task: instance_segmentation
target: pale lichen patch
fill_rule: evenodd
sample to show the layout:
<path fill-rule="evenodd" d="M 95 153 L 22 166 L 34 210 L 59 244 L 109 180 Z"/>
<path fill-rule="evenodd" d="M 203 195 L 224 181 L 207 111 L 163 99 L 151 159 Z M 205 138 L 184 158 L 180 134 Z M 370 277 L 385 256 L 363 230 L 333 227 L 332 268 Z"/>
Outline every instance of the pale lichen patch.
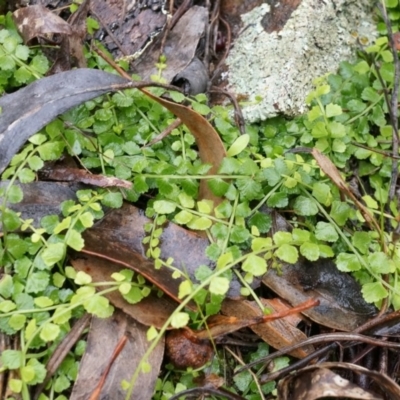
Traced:
<path fill-rule="evenodd" d="M 242 32 L 236 40 L 227 60 L 228 70 L 227 76 L 229 88 L 238 94 L 248 95 L 253 104 L 245 106 L 243 110 L 245 119 L 250 122 L 266 119 L 279 113 L 283 113 L 292 116 L 306 112 L 304 99 L 312 88 L 312 80 L 329 72 L 334 72 L 342 61 L 355 59 L 356 50 L 360 48 L 359 39 L 364 44 L 371 44 L 377 35 L 369 0 L 303 0 L 281 31 L 266 33 L 260 21 L 270 9 L 269 5 L 263 4 L 242 16 L 243 24 Z M 256 103 L 255 96 L 261 96 L 263 101 Z"/>

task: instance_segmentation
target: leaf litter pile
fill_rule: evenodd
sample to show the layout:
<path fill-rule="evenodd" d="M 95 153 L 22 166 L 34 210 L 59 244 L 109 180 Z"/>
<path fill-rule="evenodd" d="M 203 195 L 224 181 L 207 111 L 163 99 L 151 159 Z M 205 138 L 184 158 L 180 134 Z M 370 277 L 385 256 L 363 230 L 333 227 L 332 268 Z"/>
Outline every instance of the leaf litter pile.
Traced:
<path fill-rule="evenodd" d="M 273 399 L 322 398 L 399 399 L 400 295 L 398 272 L 400 265 L 398 194 L 398 89 L 400 69 L 397 55 L 398 1 L 389 0 L 373 10 L 381 21 L 376 43 L 361 51 L 355 63 L 342 62 L 338 72 L 315 80 L 315 89 L 306 100 L 310 112 L 290 120 L 280 116 L 252 126 L 243 121 L 237 96 L 226 89 L 221 75 L 233 37 L 230 25 L 246 7 L 254 7 L 256 2 L 243 2 L 243 7 L 230 7 L 228 2 L 155 1 L 123 2 L 84 1 L 72 5 L 62 1 L 37 2 L 0 15 L 0 171 L 2 178 L 0 185 L 0 397 L 6 399 L 176 399 L 180 398 Z M 288 19 L 299 2 L 283 1 Z"/>

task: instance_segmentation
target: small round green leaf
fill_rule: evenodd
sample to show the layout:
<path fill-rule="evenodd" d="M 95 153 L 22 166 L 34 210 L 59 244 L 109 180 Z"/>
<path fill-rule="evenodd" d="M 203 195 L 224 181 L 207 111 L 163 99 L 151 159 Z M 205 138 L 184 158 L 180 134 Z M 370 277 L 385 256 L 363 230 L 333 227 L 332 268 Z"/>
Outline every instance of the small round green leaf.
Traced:
<path fill-rule="evenodd" d="M 40 334 L 40 338 L 46 342 L 53 341 L 57 338 L 61 330 L 59 326 L 50 322 L 46 322 L 42 327 Z"/>
<path fill-rule="evenodd" d="M 357 271 L 361 269 L 361 265 L 359 260 L 357 256 L 354 254 L 344 253 L 340 253 L 337 257 L 336 261 L 336 265 L 339 270 L 339 271 L 348 272 Z"/>
<path fill-rule="evenodd" d="M 291 245 L 287 244 L 284 244 L 278 248 L 275 253 L 282 261 L 293 264 L 297 262 L 298 258 L 298 252 L 297 248 Z"/>
<path fill-rule="evenodd" d="M 8 322 L 9 326 L 15 330 L 17 331 L 23 328 L 25 324 L 27 318 L 25 315 L 21 314 L 13 314 L 10 318 Z"/>
<path fill-rule="evenodd" d="M 307 242 L 306 242 L 301 245 L 300 249 L 300 253 L 306 258 L 311 261 L 316 261 L 319 257 L 320 253 L 318 244 Z"/>
<path fill-rule="evenodd" d="M 185 210 L 183 210 L 176 214 L 174 218 L 175 222 L 182 225 L 186 224 L 191 221 L 192 217 L 193 219 L 193 214 Z"/>
<path fill-rule="evenodd" d="M 370 282 L 372 283 L 367 283 L 362 286 L 362 293 L 364 298 L 366 302 L 371 303 L 373 303 L 381 300 L 387 297 L 388 296 L 388 292 L 382 284 L 381 282 Z"/>
<path fill-rule="evenodd" d="M 68 233 L 66 237 L 66 244 L 70 247 L 77 251 L 79 251 L 83 249 L 84 245 L 84 241 L 81 233 L 73 229 L 68 232 Z"/>
<path fill-rule="evenodd" d="M 102 296 L 93 296 L 84 302 L 84 308 L 90 313 L 95 315 L 100 318 L 107 318 L 112 315 L 114 309 L 109 303 L 108 299 Z"/>
<path fill-rule="evenodd" d="M 3 350 L 0 357 L 2 362 L 3 366 L 9 369 L 16 369 L 20 367 L 22 362 L 22 353 L 21 351 L 13 350 Z"/>
<path fill-rule="evenodd" d="M 339 237 L 337 232 L 332 224 L 330 223 L 322 222 L 322 221 L 317 223 L 315 231 L 315 235 L 317 239 L 330 242 L 335 242 L 337 241 Z"/>
<path fill-rule="evenodd" d="M 153 207 L 156 212 L 160 214 L 168 214 L 174 212 L 176 208 L 176 204 L 166 200 L 157 200 L 156 202 L 155 200 Z"/>
<path fill-rule="evenodd" d="M 337 116 L 342 114 L 342 109 L 339 105 L 331 103 L 326 106 L 326 117 L 330 118 L 331 117 Z"/>
<path fill-rule="evenodd" d="M 92 282 L 92 278 L 90 275 L 83 271 L 78 271 L 75 277 L 74 282 L 79 285 L 86 285 Z"/>
<path fill-rule="evenodd" d="M 219 276 L 212 278 L 209 287 L 210 292 L 217 295 L 224 295 L 228 292 L 229 288 L 229 281 L 227 278 L 223 277 L 217 277 Z"/>
<path fill-rule="evenodd" d="M 212 223 L 213 222 L 209 219 L 205 217 L 193 217 L 187 224 L 187 225 L 190 229 L 197 230 L 205 230 L 211 227 Z"/>
<path fill-rule="evenodd" d="M 52 266 L 63 259 L 65 254 L 65 247 L 64 243 L 50 243 L 45 249 L 42 253 L 41 257 L 46 266 L 50 267 Z"/>
<path fill-rule="evenodd" d="M 227 151 L 227 155 L 228 157 L 232 157 L 237 155 L 241 153 L 248 145 L 250 140 L 250 138 L 249 134 L 245 134 L 238 137 Z"/>
<path fill-rule="evenodd" d="M 23 193 L 21 187 L 16 185 L 12 185 L 14 186 L 11 186 L 8 192 L 7 200 L 11 203 L 13 204 L 21 202 L 23 198 Z"/>
<path fill-rule="evenodd" d="M 173 313 L 171 320 L 171 326 L 176 329 L 184 327 L 187 325 L 190 319 L 189 315 L 187 313 L 183 312 Z"/>
<path fill-rule="evenodd" d="M 265 274 L 267 270 L 267 264 L 265 259 L 259 256 L 252 254 L 247 257 L 242 266 L 243 270 L 250 273 L 255 276 L 261 276 Z"/>
<path fill-rule="evenodd" d="M 293 206 L 296 213 L 303 216 L 309 216 L 316 215 L 318 212 L 318 208 L 316 204 L 315 200 L 309 198 L 301 195 L 296 198 L 296 199 Z"/>

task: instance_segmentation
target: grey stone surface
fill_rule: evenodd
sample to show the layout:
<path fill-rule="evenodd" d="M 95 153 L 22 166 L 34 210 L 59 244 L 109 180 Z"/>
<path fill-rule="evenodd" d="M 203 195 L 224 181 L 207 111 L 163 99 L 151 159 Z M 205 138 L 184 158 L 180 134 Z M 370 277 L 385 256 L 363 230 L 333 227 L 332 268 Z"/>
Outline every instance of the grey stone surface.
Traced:
<path fill-rule="evenodd" d="M 223 77 L 228 80 L 228 88 L 237 94 L 248 95 L 250 104 L 243 107 L 244 118 L 250 122 L 266 119 L 281 113 L 291 116 L 303 113 L 307 110 L 304 99 L 312 88 L 312 80 L 327 73 L 336 71 L 341 61 L 355 59 L 356 51 L 363 45 L 370 45 L 377 35 L 370 0 L 303 0 L 281 31 L 266 33 L 260 21 L 270 9 L 269 4 L 263 4 L 242 16 L 243 27 L 231 50 L 227 59 L 228 70 Z M 257 102 L 255 96 L 261 96 L 262 100 Z"/>

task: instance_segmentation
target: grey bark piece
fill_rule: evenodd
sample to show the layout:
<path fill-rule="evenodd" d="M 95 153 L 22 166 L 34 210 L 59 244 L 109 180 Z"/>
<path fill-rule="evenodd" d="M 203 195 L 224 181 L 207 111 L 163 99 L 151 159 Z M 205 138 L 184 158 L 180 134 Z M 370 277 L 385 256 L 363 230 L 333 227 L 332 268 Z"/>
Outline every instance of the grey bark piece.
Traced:
<path fill-rule="evenodd" d="M 29 184 L 13 183 L 22 189 L 24 196 L 22 201 L 16 204 L 11 204 L 7 203 L 7 207 L 13 210 L 13 211 L 21 213 L 21 218 L 25 220 L 28 219 L 33 219 L 32 225 L 37 228 L 39 228 L 41 219 L 45 216 L 54 214 L 57 215 L 61 215 L 60 205 L 63 201 L 76 199 L 76 190 L 77 190 L 83 187 L 75 184 L 70 185 L 65 183 L 36 181 L 38 182 L 27 183 Z M 9 184 L 9 181 L 2 181 L 0 184 L 0 189 L 6 189 Z M 0 204 L 4 201 L 4 197 L 0 197 Z M 0 222 L 0 232 L 3 230 L 2 226 Z"/>
<path fill-rule="evenodd" d="M 130 86 L 131 82 L 125 78 L 98 70 L 82 68 L 61 73 L 41 79 L 11 94 L 6 95 L 0 98 L 0 107 L 2 111 L 0 115 L 0 173 L 2 173 L 14 155 L 30 137 L 55 118 L 71 108 L 108 92 L 120 90 Z"/>
<path fill-rule="evenodd" d="M 266 33 L 260 22 L 270 10 L 269 4 L 263 4 L 248 13 L 242 15 L 243 27 L 227 59 L 228 71 L 225 76 L 228 80 L 230 89 L 237 94 L 248 95 L 250 101 L 254 100 L 253 104 L 244 107 L 243 112 L 245 119 L 250 122 L 263 120 L 281 113 L 291 116 L 303 113 L 307 110 L 304 100 L 312 88 L 312 80 L 329 72 L 335 72 L 341 61 L 354 59 L 359 40 L 369 46 L 377 35 L 375 24 L 373 20 L 371 2 L 367 0 L 303 0 L 281 31 Z M 261 102 L 255 102 L 256 95 L 263 98 Z"/>

